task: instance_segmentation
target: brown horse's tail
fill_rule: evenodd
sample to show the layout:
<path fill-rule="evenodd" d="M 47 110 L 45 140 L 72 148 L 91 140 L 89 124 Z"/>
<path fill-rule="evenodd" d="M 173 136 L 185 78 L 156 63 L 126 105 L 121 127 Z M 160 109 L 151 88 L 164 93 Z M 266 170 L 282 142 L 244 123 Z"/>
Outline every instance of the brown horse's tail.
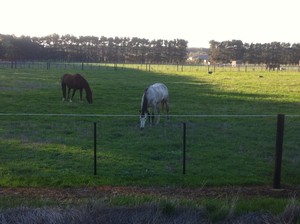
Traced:
<path fill-rule="evenodd" d="M 92 104 L 93 102 L 92 90 L 91 89 L 87 81 L 86 82 L 85 90 L 86 94 L 86 97 L 89 103 Z"/>

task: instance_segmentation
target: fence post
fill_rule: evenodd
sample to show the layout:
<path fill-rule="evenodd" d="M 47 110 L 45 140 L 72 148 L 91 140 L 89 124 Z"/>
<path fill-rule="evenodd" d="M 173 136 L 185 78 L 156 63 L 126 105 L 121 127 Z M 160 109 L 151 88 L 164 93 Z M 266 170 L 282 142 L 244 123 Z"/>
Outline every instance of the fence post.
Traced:
<path fill-rule="evenodd" d="M 285 115 L 283 114 L 278 114 L 277 119 L 277 124 L 276 143 L 275 164 L 274 172 L 273 187 L 274 189 L 278 189 L 282 186 L 280 184 L 281 178 L 281 163 L 282 159 L 283 143 L 284 129 L 284 125 Z"/>
<path fill-rule="evenodd" d="M 182 160 L 183 164 L 183 174 L 187 173 L 186 172 L 186 123 L 183 123 L 183 162 Z"/>
<path fill-rule="evenodd" d="M 96 122 L 94 122 L 94 175 L 97 175 L 97 129 Z"/>

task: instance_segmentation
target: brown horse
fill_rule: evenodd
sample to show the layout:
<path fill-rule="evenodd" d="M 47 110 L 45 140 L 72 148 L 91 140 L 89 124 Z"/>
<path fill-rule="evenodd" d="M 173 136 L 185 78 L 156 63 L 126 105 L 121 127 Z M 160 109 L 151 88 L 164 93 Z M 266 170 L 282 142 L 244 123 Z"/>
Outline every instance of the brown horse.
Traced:
<path fill-rule="evenodd" d="M 77 89 L 81 90 L 80 91 L 80 99 L 82 102 L 82 93 L 83 89 L 85 89 L 87 102 L 88 101 L 91 104 L 93 101 L 92 96 L 92 92 L 88 83 L 80 74 L 64 74 L 61 79 L 61 83 L 63 96 L 63 100 L 66 100 L 66 87 L 68 87 L 68 98 L 71 103 Z M 70 96 L 70 92 L 72 88 L 73 90 L 73 92 L 71 98 Z"/>

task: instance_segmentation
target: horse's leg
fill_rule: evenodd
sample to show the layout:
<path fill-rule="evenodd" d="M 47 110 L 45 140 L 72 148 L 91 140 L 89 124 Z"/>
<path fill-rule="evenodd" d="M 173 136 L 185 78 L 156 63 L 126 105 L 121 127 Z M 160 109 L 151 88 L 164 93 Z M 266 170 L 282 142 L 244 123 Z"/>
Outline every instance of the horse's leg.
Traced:
<path fill-rule="evenodd" d="M 72 102 L 72 100 L 75 94 L 76 90 L 77 89 L 73 89 L 73 92 L 71 97 L 70 102 Z"/>
<path fill-rule="evenodd" d="M 151 123 L 152 119 L 152 115 L 148 110 L 147 112 L 148 116 L 148 121 L 150 126 L 152 125 L 152 121 Z"/>
<path fill-rule="evenodd" d="M 169 118 L 168 114 L 169 112 L 169 108 L 168 101 L 167 100 L 163 100 L 161 103 L 162 111 L 165 112 L 166 112 L 167 118 L 168 120 Z"/>
<path fill-rule="evenodd" d="M 153 126 L 155 117 L 154 110 L 151 115 L 151 126 Z"/>
<path fill-rule="evenodd" d="M 156 124 L 159 124 L 160 120 L 160 112 L 159 105 L 156 109 L 157 113 L 157 119 Z"/>
<path fill-rule="evenodd" d="M 70 94 L 71 88 L 68 87 L 68 98 L 71 103 L 72 101 L 70 97 Z"/>
<path fill-rule="evenodd" d="M 149 123 L 151 127 L 154 123 L 154 110 L 155 109 L 151 108 L 150 113 L 148 110 L 149 119 Z"/>

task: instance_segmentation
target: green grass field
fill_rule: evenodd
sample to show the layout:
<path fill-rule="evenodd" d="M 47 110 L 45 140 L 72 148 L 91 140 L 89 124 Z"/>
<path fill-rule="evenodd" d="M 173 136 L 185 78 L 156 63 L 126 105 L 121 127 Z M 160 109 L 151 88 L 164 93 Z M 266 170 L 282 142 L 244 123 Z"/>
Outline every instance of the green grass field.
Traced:
<path fill-rule="evenodd" d="M 210 75 L 205 71 L 171 71 L 165 66 L 161 70 L 154 72 L 130 69 L 110 70 L 86 70 L 82 71 L 58 69 L 0 69 L 0 96 L 1 102 L 0 115 L 0 186 L 32 186 L 73 187 L 107 185 L 174 186 L 184 186 L 197 187 L 205 185 L 210 186 L 239 185 L 271 185 L 273 178 L 276 128 L 276 115 L 280 113 L 286 114 L 286 120 L 282 169 L 282 184 L 291 185 L 300 185 L 300 159 L 300 119 L 299 114 L 300 102 L 300 72 L 271 72 L 257 71 L 247 72 L 217 71 Z M 138 114 L 142 93 L 146 87 L 155 82 L 163 82 L 168 86 L 170 94 L 170 118 L 162 117 L 159 125 L 140 131 Z M 82 73 L 89 82 L 94 94 L 94 102 L 91 106 L 85 101 L 79 103 L 79 93 L 76 93 L 73 103 L 61 101 L 60 77 L 63 73 Z M 186 175 L 182 174 L 182 122 L 187 123 L 187 160 Z M 93 175 L 93 122 L 97 122 L 98 159 L 97 176 Z M 69 114 L 83 116 L 65 116 Z"/>

